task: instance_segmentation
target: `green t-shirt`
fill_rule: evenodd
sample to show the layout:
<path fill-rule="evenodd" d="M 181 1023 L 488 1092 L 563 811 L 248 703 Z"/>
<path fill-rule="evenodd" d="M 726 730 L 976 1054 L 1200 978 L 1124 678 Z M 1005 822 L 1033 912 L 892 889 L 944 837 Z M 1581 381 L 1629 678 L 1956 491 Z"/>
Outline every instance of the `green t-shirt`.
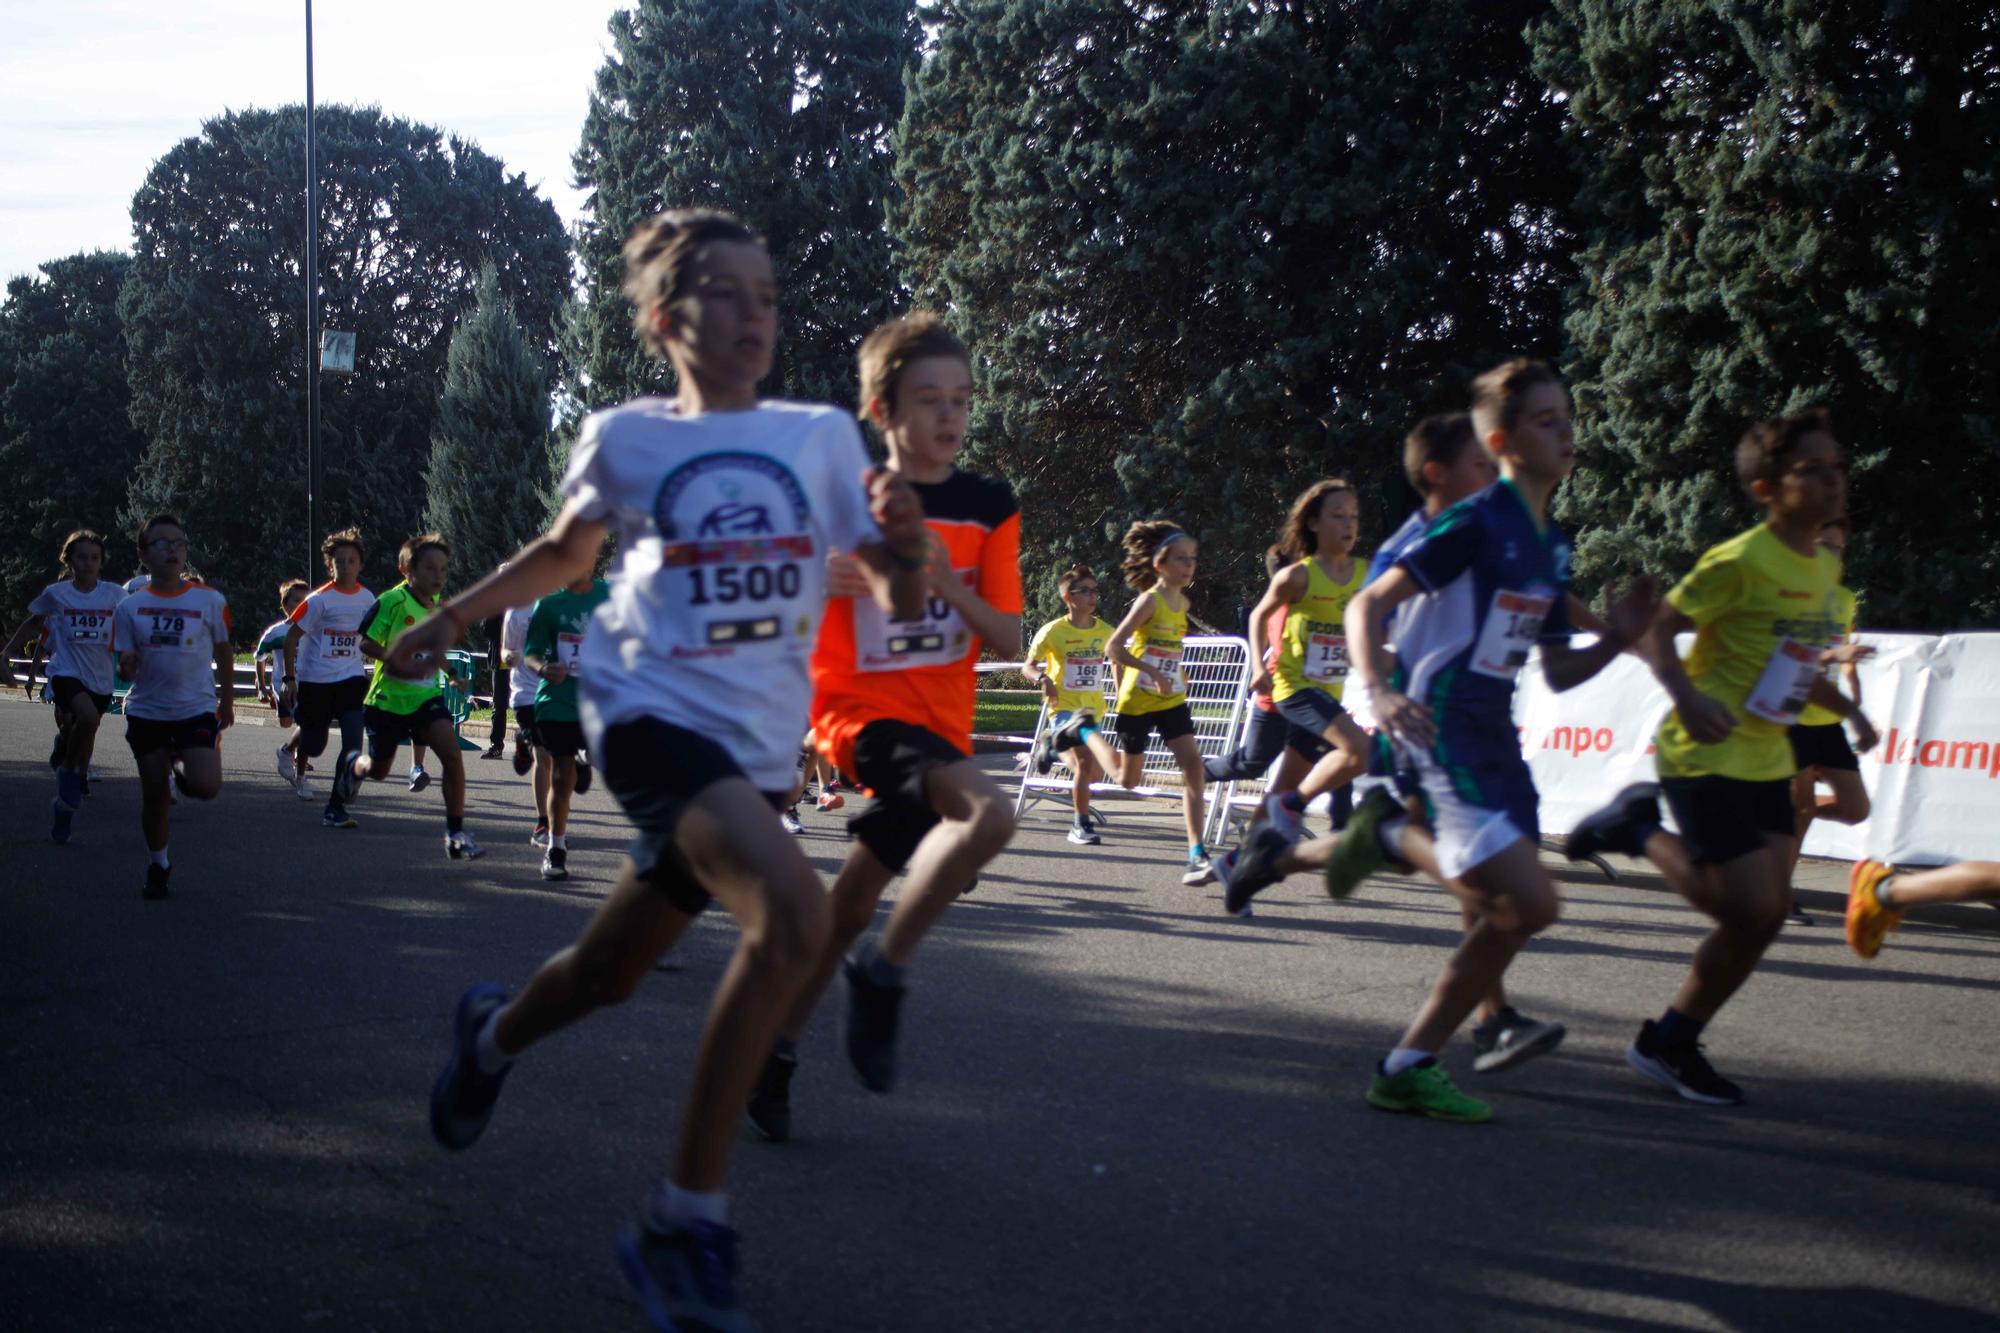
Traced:
<path fill-rule="evenodd" d="M 437 664 L 431 663 L 427 672 L 414 678 L 390 675 L 383 661 L 377 660 L 372 665 L 371 682 L 364 702 L 368 706 L 399 715 L 411 714 L 426 701 L 442 694 L 442 679 Z M 397 585 L 379 598 L 362 632 L 371 640 L 386 648 L 403 630 L 430 616 L 434 609 L 421 602 L 406 582 Z"/>
<path fill-rule="evenodd" d="M 593 612 L 608 598 L 608 586 L 603 579 L 595 579 L 589 592 L 578 594 L 565 588 L 540 599 L 533 608 L 523 647 L 524 654 L 536 657 L 547 663 L 561 662 L 568 670 L 562 682 L 538 681 L 535 699 L 536 721 L 580 721 L 577 684 L 583 640 Z"/>

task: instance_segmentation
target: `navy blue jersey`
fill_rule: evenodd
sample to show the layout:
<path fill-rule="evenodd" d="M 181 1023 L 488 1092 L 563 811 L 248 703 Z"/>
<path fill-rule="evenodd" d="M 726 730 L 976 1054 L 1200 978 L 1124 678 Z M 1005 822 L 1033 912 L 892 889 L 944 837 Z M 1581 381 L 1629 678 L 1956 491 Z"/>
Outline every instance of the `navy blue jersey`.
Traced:
<path fill-rule="evenodd" d="M 1572 550 L 1567 536 L 1553 522 L 1541 530 L 1516 488 L 1505 479 L 1440 514 L 1421 539 L 1394 560 L 1414 577 L 1426 594 L 1400 607 L 1393 626 L 1396 688 L 1430 708 L 1442 729 L 1504 732 L 1512 740 L 1511 707 L 1516 675 L 1536 643 L 1569 638 L 1566 598 Z"/>
<path fill-rule="evenodd" d="M 1392 567 L 1403 553 L 1426 533 L 1432 523 L 1431 517 L 1420 507 L 1378 549 L 1371 558 L 1366 582 L 1373 583 Z"/>

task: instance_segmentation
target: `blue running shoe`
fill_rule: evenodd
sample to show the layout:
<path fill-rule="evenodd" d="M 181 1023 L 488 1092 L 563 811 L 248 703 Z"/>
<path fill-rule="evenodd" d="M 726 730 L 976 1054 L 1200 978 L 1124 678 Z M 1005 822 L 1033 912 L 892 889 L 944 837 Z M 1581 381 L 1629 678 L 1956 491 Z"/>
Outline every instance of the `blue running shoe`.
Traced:
<path fill-rule="evenodd" d="M 74 811 L 64 805 L 59 797 L 51 805 L 52 815 L 51 838 L 55 844 L 66 844 L 70 841 L 71 827 Z"/>
<path fill-rule="evenodd" d="M 332 778 L 332 793 L 333 802 L 344 808 L 357 795 L 358 781 L 353 772 L 353 763 L 362 751 L 357 749 L 340 751 Z"/>
<path fill-rule="evenodd" d="M 643 1222 L 620 1235 L 617 1248 L 621 1267 L 638 1297 L 649 1325 L 660 1333 L 751 1333 L 754 1327 L 738 1304 L 735 1293 L 737 1233 L 728 1227 L 706 1222 L 696 1222 L 663 1231 Z"/>
<path fill-rule="evenodd" d="M 475 1039 L 490 1015 L 504 1004 L 508 997 L 502 988 L 493 983 L 480 983 L 470 988 L 459 1000 L 454 1017 L 452 1053 L 431 1092 L 430 1123 L 434 1138 L 446 1149 L 461 1150 L 475 1142 L 486 1126 L 508 1070 L 489 1076 L 477 1065 Z"/>
<path fill-rule="evenodd" d="M 350 829 L 358 827 L 358 821 L 340 805 L 330 805 L 323 811 L 322 826 L 329 829 Z"/>

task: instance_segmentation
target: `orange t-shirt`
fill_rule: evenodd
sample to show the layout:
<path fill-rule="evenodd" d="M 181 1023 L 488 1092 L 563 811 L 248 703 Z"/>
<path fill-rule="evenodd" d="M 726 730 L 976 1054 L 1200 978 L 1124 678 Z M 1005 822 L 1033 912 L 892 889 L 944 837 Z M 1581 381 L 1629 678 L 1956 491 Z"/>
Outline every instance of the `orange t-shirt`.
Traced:
<path fill-rule="evenodd" d="M 814 691 L 810 720 L 820 752 L 842 772 L 852 775 L 854 738 L 871 722 L 890 719 L 921 725 L 969 754 L 980 639 L 953 608 L 934 595 L 917 620 L 893 621 L 870 599 L 830 598 L 810 667 Z M 1019 569 L 1019 511 L 1011 490 L 1003 481 L 956 471 L 940 483 L 913 483 L 935 543 L 944 547 L 953 570 L 997 612 L 1019 615 L 1023 606 Z"/>

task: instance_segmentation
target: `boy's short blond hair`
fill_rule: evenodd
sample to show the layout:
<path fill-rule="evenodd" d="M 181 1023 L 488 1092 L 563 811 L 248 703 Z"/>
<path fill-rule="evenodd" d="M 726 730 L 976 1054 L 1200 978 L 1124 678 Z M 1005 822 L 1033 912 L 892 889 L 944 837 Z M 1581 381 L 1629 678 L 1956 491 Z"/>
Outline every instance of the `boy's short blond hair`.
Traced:
<path fill-rule="evenodd" d="M 894 413 L 897 382 L 905 369 L 913 362 L 934 357 L 951 357 L 971 368 L 970 354 L 964 343 L 932 312 L 919 310 L 876 327 L 863 341 L 858 352 L 861 408 L 865 414 L 877 399 L 888 413 Z"/>

